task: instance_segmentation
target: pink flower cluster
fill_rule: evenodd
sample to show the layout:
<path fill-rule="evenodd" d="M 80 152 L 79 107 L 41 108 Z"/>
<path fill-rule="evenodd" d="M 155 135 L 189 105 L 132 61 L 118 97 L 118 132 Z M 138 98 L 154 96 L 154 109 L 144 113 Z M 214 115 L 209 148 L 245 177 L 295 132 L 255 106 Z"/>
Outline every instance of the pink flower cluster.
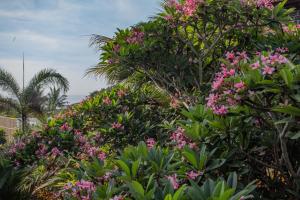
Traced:
<path fill-rule="evenodd" d="M 119 98 L 121 98 L 125 96 L 126 94 L 125 90 L 120 89 L 120 90 L 117 91 L 117 94 Z"/>
<path fill-rule="evenodd" d="M 117 195 L 112 198 L 109 200 L 126 200 L 124 199 L 126 198 L 121 195 Z"/>
<path fill-rule="evenodd" d="M 103 103 L 107 105 L 110 105 L 112 102 L 109 97 L 108 98 L 107 96 L 103 98 Z"/>
<path fill-rule="evenodd" d="M 22 141 L 19 141 L 15 143 L 10 147 L 9 152 L 9 154 L 13 155 L 17 153 L 15 152 L 25 149 L 26 144 Z"/>
<path fill-rule="evenodd" d="M 37 149 L 35 153 L 36 155 L 36 156 L 40 158 L 46 154 L 47 152 L 47 148 L 45 144 L 38 144 L 38 148 L 39 146 L 38 151 Z"/>
<path fill-rule="evenodd" d="M 236 75 L 239 69 L 238 65 L 242 62 L 248 62 L 249 58 L 246 52 L 236 52 L 238 53 L 230 52 L 225 53 L 226 59 L 230 63 L 227 67 L 225 64 L 221 64 L 221 68 L 220 72 L 216 73 L 212 86 L 211 92 L 206 100 L 207 100 L 207 106 L 212 109 L 215 114 L 220 115 L 224 115 L 228 113 L 229 106 L 235 106 L 240 100 L 240 93 L 246 89 L 246 84 L 242 81 L 235 82 L 233 79 Z"/>
<path fill-rule="evenodd" d="M 68 191 L 69 190 L 71 190 L 71 194 L 74 197 L 83 200 L 91 200 L 92 198 L 92 193 L 96 191 L 96 188 L 94 183 L 89 181 L 82 180 L 76 182 L 75 185 L 73 185 L 70 183 L 64 186 L 64 189 L 67 194 L 70 194 Z"/>
<path fill-rule="evenodd" d="M 221 64 L 221 68 L 220 72 L 216 73 L 215 78 L 212 84 L 211 92 L 207 98 L 207 107 L 211 108 L 215 114 L 220 115 L 224 115 L 228 113 L 229 108 L 237 105 L 241 101 L 241 96 L 247 88 L 246 84 L 241 80 L 239 79 L 240 73 L 240 69 L 239 64 L 244 63 L 248 63 L 249 59 L 246 52 L 236 52 L 238 53 L 230 52 L 226 52 L 226 59 L 229 63 L 229 65 Z M 277 48 L 275 53 L 262 54 L 261 52 L 257 52 L 256 62 L 250 64 L 250 68 L 254 70 L 260 70 L 263 75 L 271 75 L 275 72 L 277 67 L 287 62 L 287 59 L 282 55 L 278 52 L 286 52 L 289 50 L 286 48 Z"/>
<path fill-rule="evenodd" d="M 198 177 L 203 175 L 203 172 L 190 171 L 186 173 L 188 179 L 194 180 Z"/>
<path fill-rule="evenodd" d="M 274 0 L 240 0 L 241 4 L 244 6 L 255 6 L 259 8 L 266 8 L 270 10 L 273 9 L 274 5 L 273 7 Z"/>
<path fill-rule="evenodd" d="M 54 147 L 53 149 L 52 147 L 51 154 L 52 156 L 57 157 L 58 155 L 62 155 L 61 151 L 56 147 Z"/>
<path fill-rule="evenodd" d="M 133 31 L 131 33 L 129 37 L 127 37 L 126 41 L 130 44 L 141 44 L 143 42 L 144 36 L 144 32 L 143 32 L 138 29 L 133 29 Z"/>
<path fill-rule="evenodd" d="M 71 127 L 67 124 L 69 123 L 64 123 L 60 128 L 61 131 L 67 131 L 71 129 Z"/>
<path fill-rule="evenodd" d="M 177 174 L 174 174 L 166 177 L 170 182 L 173 188 L 174 189 L 178 189 L 180 185 L 179 184 L 177 177 Z"/>
<path fill-rule="evenodd" d="M 183 149 L 183 147 L 187 145 L 192 149 L 196 148 L 196 143 L 193 142 L 186 137 L 184 132 L 186 131 L 183 128 L 179 127 L 178 127 L 176 131 L 173 132 L 170 138 L 172 141 L 173 143 L 174 141 L 179 149 Z"/>
<path fill-rule="evenodd" d="M 113 122 L 115 123 L 112 123 L 111 127 L 112 129 L 116 129 L 123 130 L 124 128 L 124 127 L 121 123 L 117 122 Z"/>
<path fill-rule="evenodd" d="M 261 66 L 263 66 L 262 70 L 262 74 L 267 75 L 272 75 L 278 66 L 279 65 L 287 63 L 288 60 L 284 56 L 277 52 L 275 53 L 270 53 L 270 54 L 266 56 L 262 55 L 260 57 L 261 62 Z M 251 67 L 254 69 L 256 69 L 259 67 L 255 68 Z"/>
<path fill-rule="evenodd" d="M 153 138 L 148 138 L 146 141 L 146 142 L 148 149 L 149 149 L 153 148 L 156 143 L 155 139 Z"/>
<path fill-rule="evenodd" d="M 89 145 L 91 144 L 86 143 L 84 147 L 84 152 L 85 152 L 91 157 L 96 157 L 103 161 L 106 159 L 106 155 L 103 151 L 96 147 Z"/>
<path fill-rule="evenodd" d="M 177 12 L 189 17 L 193 15 L 196 12 L 199 5 L 204 3 L 204 1 L 202 0 L 187 0 L 183 3 L 181 4 L 179 3 L 175 0 L 170 0 L 167 2 L 167 6 L 175 8 Z"/>

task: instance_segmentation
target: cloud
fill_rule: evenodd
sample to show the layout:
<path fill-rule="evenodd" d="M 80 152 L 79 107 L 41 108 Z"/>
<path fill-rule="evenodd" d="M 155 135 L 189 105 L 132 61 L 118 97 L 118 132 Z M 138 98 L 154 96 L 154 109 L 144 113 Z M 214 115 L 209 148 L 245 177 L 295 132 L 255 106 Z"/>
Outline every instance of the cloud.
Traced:
<path fill-rule="evenodd" d="M 22 64 L 22 52 L 25 51 L 26 79 L 32 78 L 33 74 L 45 67 L 55 68 L 69 79 L 71 84 L 70 94 L 75 95 L 86 95 L 90 92 L 103 87 L 108 86 L 103 78 L 96 80 L 90 77 L 82 78 L 87 68 L 96 64 L 99 58 L 99 54 L 92 48 L 88 47 L 89 39 L 89 35 L 94 33 L 112 36 L 117 28 L 124 28 L 145 20 L 156 12 L 159 4 L 160 0 L 91 0 L 87 1 L 79 0 L 0 0 L 0 66 L 4 67 L 13 73 L 20 81 L 21 75 L 20 71 Z"/>

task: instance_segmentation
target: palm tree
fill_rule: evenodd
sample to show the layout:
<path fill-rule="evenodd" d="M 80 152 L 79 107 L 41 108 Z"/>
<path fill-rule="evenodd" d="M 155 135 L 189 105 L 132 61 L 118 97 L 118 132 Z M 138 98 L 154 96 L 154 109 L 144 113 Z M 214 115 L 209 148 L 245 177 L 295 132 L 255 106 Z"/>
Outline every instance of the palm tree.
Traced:
<path fill-rule="evenodd" d="M 64 94 L 61 95 L 61 90 L 60 88 L 52 87 L 54 88 L 50 88 L 50 90 L 47 96 L 46 108 L 48 112 L 53 113 L 56 109 L 61 108 L 63 108 L 67 103 L 67 96 Z"/>
<path fill-rule="evenodd" d="M 6 106 L 13 110 L 15 110 L 21 118 L 22 124 L 22 129 L 23 133 L 24 133 L 28 116 L 30 115 L 39 116 L 43 114 L 43 105 L 46 99 L 42 94 L 45 88 L 51 85 L 56 85 L 64 91 L 66 92 L 69 88 L 69 83 L 67 79 L 63 76 L 52 69 L 46 69 L 42 70 L 36 74 L 34 76 L 30 81 L 27 86 L 21 88 L 15 79 L 12 74 L 11 74 L 5 70 L 0 68 L 0 87 L 3 91 L 8 93 L 11 97 L 8 98 L 0 95 L 0 107 Z"/>

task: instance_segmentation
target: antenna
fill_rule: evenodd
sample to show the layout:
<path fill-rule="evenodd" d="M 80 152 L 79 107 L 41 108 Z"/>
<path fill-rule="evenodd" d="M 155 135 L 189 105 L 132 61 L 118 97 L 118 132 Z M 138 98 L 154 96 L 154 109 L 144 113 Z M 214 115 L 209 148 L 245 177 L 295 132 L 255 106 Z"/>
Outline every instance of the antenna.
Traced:
<path fill-rule="evenodd" d="M 25 76 L 25 72 L 24 59 L 24 51 L 23 53 L 23 92 L 24 90 L 24 84 Z"/>

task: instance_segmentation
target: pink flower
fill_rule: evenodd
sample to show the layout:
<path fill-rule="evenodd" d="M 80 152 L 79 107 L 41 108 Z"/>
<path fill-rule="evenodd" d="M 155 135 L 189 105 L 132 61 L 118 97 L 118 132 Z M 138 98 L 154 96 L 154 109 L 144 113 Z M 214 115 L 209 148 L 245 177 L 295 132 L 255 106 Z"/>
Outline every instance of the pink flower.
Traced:
<path fill-rule="evenodd" d="M 126 41 L 130 44 L 139 44 L 143 42 L 144 35 L 143 31 L 142 33 L 139 29 L 135 29 L 130 33 L 132 34 L 128 37 L 127 37 Z"/>
<path fill-rule="evenodd" d="M 259 61 L 256 62 L 252 64 L 251 63 L 251 68 L 254 69 L 258 69 L 260 65 Z"/>
<path fill-rule="evenodd" d="M 64 123 L 60 128 L 61 131 L 68 131 L 70 128 L 68 124 L 69 123 Z"/>
<path fill-rule="evenodd" d="M 164 16 L 164 19 L 168 21 L 170 21 L 174 18 L 173 17 L 172 15 L 168 15 Z"/>
<path fill-rule="evenodd" d="M 241 82 L 235 83 L 234 86 L 237 90 L 238 91 L 243 90 L 245 88 L 245 84 L 242 80 Z"/>
<path fill-rule="evenodd" d="M 100 151 L 98 154 L 98 158 L 103 161 L 106 159 L 106 154 L 104 152 Z"/>
<path fill-rule="evenodd" d="M 256 3 L 257 7 L 262 8 L 266 8 L 271 10 L 274 6 L 273 5 L 274 0 L 256 0 Z"/>
<path fill-rule="evenodd" d="M 214 90 L 215 90 L 219 89 L 222 85 L 224 81 L 224 78 L 222 77 L 216 77 L 216 78 L 212 84 L 213 91 Z"/>
<path fill-rule="evenodd" d="M 124 200 L 125 198 L 124 197 L 120 195 L 117 195 L 115 196 L 109 200 Z"/>
<path fill-rule="evenodd" d="M 223 105 L 213 108 L 214 113 L 218 115 L 224 115 L 228 113 L 228 110 L 226 106 Z"/>
<path fill-rule="evenodd" d="M 199 172 L 191 171 L 187 173 L 187 178 L 193 180 L 194 180 L 199 176 L 203 174 L 204 173 Z"/>
<path fill-rule="evenodd" d="M 112 176 L 112 173 L 110 172 L 106 172 L 102 178 L 104 181 L 108 181 Z"/>
<path fill-rule="evenodd" d="M 248 60 L 249 58 L 246 52 L 244 51 L 242 52 L 237 52 L 237 53 L 239 56 L 239 60 Z"/>
<path fill-rule="evenodd" d="M 232 52 L 227 52 L 226 55 L 226 59 L 231 61 L 235 59 L 235 54 Z"/>
<path fill-rule="evenodd" d="M 207 102 L 207 106 L 211 108 L 215 105 L 219 98 L 219 95 L 212 93 L 208 95 L 210 96 L 206 98 Z"/>
<path fill-rule="evenodd" d="M 56 157 L 57 155 L 61 155 L 61 154 L 60 150 L 56 147 L 52 148 L 51 152 L 52 156 Z"/>
<path fill-rule="evenodd" d="M 175 109 L 179 107 L 179 101 L 176 97 L 172 97 L 171 99 L 170 106 Z"/>
<path fill-rule="evenodd" d="M 120 98 L 126 95 L 126 92 L 124 90 L 120 89 L 121 90 L 118 90 L 117 94 L 119 98 L 120 96 Z"/>
<path fill-rule="evenodd" d="M 296 27 L 298 29 L 300 29 L 300 24 L 297 24 Z"/>
<path fill-rule="evenodd" d="M 96 189 L 96 188 L 93 182 L 83 180 L 76 182 L 76 183 L 75 185 L 81 189 L 84 189 L 88 191 L 95 191 Z"/>
<path fill-rule="evenodd" d="M 112 123 L 111 128 L 116 129 L 124 129 L 124 127 L 121 123 L 117 122 L 113 122 L 115 123 Z"/>
<path fill-rule="evenodd" d="M 167 178 L 170 182 L 173 188 L 174 189 L 178 189 L 179 188 L 179 184 L 177 178 L 177 174 L 173 174 L 175 175 L 167 176 Z"/>
<path fill-rule="evenodd" d="M 108 98 L 107 96 L 103 98 L 103 103 L 107 105 L 110 105 L 112 102 L 109 97 Z"/>
<path fill-rule="evenodd" d="M 119 53 L 121 46 L 118 44 L 117 44 L 113 46 L 113 52 L 115 53 Z"/>
<path fill-rule="evenodd" d="M 263 69 L 263 73 L 264 75 L 268 74 L 271 75 L 275 70 L 275 68 L 271 67 L 270 67 L 266 65 Z"/>
<path fill-rule="evenodd" d="M 147 146 L 149 149 L 153 148 L 156 142 L 154 138 L 148 138 L 146 142 Z"/>
<path fill-rule="evenodd" d="M 38 157 L 40 157 L 46 154 L 47 148 L 44 144 L 38 144 L 39 148 L 35 153 Z"/>

